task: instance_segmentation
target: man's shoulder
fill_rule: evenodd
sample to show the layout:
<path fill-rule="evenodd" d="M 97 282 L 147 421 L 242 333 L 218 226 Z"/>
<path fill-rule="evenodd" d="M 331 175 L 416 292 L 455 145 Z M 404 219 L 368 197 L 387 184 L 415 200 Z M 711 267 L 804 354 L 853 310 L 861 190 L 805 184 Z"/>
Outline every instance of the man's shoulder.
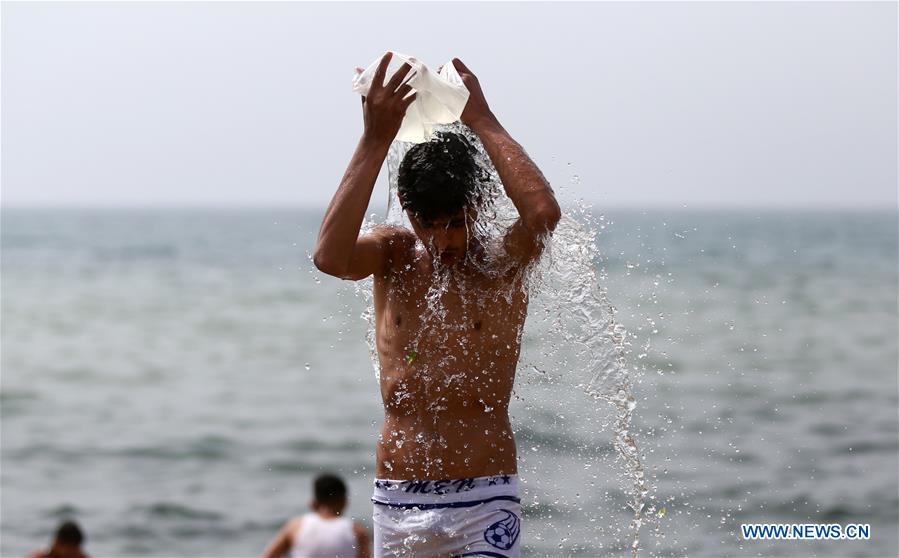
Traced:
<path fill-rule="evenodd" d="M 385 224 L 375 224 L 369 229 L 369 233 L 383 239 L 391 239 L 410 240 L 414 241 L 416 237 L 413 231 L 401 225 L 383 223 Z"/>
<path fill-rule="evenodd" d="M 406 264 L 413 254 L 417 238 L 414 232 L 400 225 L 386 224 L 381 224 L 373 226 L 368 233 L 377 237 L 386 249 L 389 257 L 389 262 L 393 268 L 397 263 Z"/>
<path fill-rule="evenodd" d="M 295 536 L 299 529 L 302 523 L 304 515 L 299 515 L 294 517 L 293 517 L 286 522 L 283 528 L 289 535 L 292 543 L 293 536 Z"/>

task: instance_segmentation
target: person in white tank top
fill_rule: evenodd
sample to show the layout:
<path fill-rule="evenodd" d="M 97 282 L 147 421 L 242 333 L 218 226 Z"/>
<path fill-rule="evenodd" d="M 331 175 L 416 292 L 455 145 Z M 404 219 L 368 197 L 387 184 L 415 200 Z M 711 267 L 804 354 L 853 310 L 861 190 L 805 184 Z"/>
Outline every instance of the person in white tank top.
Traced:
<path fill-rule="evenodd" d="M 342 516 L 347 503 L 346 486 L 340 478 L 331 474 L 323 474 L 314 480 L 314 499 L 311 505 L 313 511 L 290 519 L 268 545 L 262 554 L 262 558 L 283 558 L 286 554 L 292 558 L 370 558 L 368 534 L 362 525 Z"/>

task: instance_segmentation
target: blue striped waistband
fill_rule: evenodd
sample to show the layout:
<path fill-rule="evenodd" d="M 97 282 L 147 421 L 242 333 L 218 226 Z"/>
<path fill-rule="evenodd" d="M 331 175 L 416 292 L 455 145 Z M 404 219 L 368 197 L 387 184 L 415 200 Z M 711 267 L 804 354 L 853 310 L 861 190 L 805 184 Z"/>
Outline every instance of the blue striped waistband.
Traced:
<path fill-rule="evenodd" d="M 504 474 L 460 479 L 420 480 L 407 480 L 375 479 L 372 503 L 394 507 L 427 509 L 446 507 L 465 507 L 496 500 L 504 500 L 518 502 L 519 484 L 517 475 L 508 475 Z"/>

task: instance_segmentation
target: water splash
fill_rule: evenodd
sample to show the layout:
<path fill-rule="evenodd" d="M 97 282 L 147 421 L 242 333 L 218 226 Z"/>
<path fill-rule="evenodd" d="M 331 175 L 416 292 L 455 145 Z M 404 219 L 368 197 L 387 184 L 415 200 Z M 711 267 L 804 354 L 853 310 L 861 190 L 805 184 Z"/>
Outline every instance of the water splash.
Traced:
<path fill-rule="evenodd" d="M 576 387 L 591 400 L 610 403 L 611 418 L 605 416 L 603 406 L 591 406 L 579 411 L 566 409 L 566 413 L 595 428 L 591 443 L 598 447 L 607 444 L 601 437 L 610 435 L 623 494 L 631 514 L 626 545 L 636 558 L 640 549 L 640 530 L 647 518 L 644 509 L 650 488 L 632 426 L 636 402 L 633 391 L 638 371 L 626 365 L 631 343 L 627 330 L 615 320 L 616 308 L 609 303 L 605 287 L 605 273 L 597 270 L 596 262 L 599 258 L 595 236 L 608 225 L 602 215 L 596 223 L 589 205 L 579 201 L 567 204 L 556 186 L 556 192 L 563 209 L 563 216 L 547 245 L 543 257 L 529 267 L 515 271 L 520 274 L 518 283 L 528 296 L 528 318 L 524 331 L 518 331 L 518 338 L 523 340 L 516 382 L 519 390 L 532 392 L 514 397 L 524 402 L 526 409 L 538 411 L 553 395 L 539 396 L 540 390 Z M 477 136 L 463 125 L 456 123 L 437 128 L 463 134 L 473 146 L 472 155 L 487 174 L 482 193 L 484 204 L 474 224 L 474 236 L 485 248 L 486 258 L 473 263 L 485 274 L 504 274 L 511 270 L 497 268 L 498 259 L 490 256 L 500 252 L 502 235 L 519 217 L 510 199 L 504 194 L 499 176 Z M 446 310 L 441 301 L 444 294 L 453 289 L 464 294 L 464 285 L 456 284 L 454 275 L 437 261 L 426 297 L 425 323 L 446 323 Z M 397 172 L 401 161 L 412 144 L 394 142 L 388 154 L 389 196 L 386 223 L 412 228 L 397 199 Z M 367 308 L 363 316 L 369 323 L 366 337 L 376 377 L 380 378 L 380 367 L 376 344 L 371 279 L 356 283 L 356 292 L 366 300 Z M 541 461 L 532 462 L 522 455 L 521 466 L 539 478 Z M 433 377 L 424 371 L 425 394 L 436 389 Z M 423 330 L 409 349 L 410 358 L 415 359 Z M 372 221 L 367 221 L 365 231 L 376 224 Z M 507 292 L 501 296 L 510 297 L 515 293 Z"/>

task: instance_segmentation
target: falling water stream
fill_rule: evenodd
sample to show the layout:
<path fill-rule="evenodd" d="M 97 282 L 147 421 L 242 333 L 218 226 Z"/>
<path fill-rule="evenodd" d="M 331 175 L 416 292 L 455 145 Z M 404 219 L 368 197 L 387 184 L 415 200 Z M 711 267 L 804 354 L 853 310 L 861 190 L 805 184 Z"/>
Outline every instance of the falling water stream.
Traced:
<path fill-rule="evenodd" d="M 529 408 L 570 415 L 589 428 L 591 443 L 598 448 L 612 446 L 610 456 L 616 470 L 603 473 L 618 476 L 631 518 L 627 529 L 620 531 L 617 540 L 636 557 L 640 549 L 640 532 L 648 512 L 655 514 L 655 508 L 644 509 L 651 486 L 646 477 L 632 422 L 637 402 L 633 392 L 638 369 L 627 366 L 631 340 L 625 328 L 615 320 L 616 309 L 609 301 L 603 283 L 603 273 L 597 270 L 597 233 L 607 225 L 601 216 L 597 222 L 586 204 L 560 199 L 563 215 L 539 260 L 522 271 L 507 292 L 468 292 L 455 274 L 435 261 L 425 300 L 422 323 L 441 323 L 438 327 L 420 329 L 405 353 L 409 364 L 418 357 L 422 346 L 434 347 L 449 341 L 453 327 L 442 301 L 443 294 L 453 290 L 474 307 L 482 306 L 491 297 L 526 294 L 528 302 L 527 322 L 517 339 L 523 340 L 517 370 L 515 398 Z M 437 129 L 461 134 L 468 139 L 474 157 L 483 172 L 481 201 L 472 233 L 484 250 L 484 258 L 469 258 L 471 266 L 482 274 L 506 274 L 510 270 L 499 268 L 502 233 L 519 217 L 511 201 L 505 194 L 499 177 L 478 137 L 461 123 L 450 124 Z M 431 359 L 433 369 L 423 368 L 419 378 L 437 424 L 441 409 L 439 392 L 454 381 L 466 381 L 465 375 L 445 372 L 453 365 L 446 359 Z M 399 164 L 412 144 L 396 141 L 388 153 L 389 199 L 385 223 L 412 228 L 397 199 L 397 177 Z M 548 410 L 540 397 L 520 393 L 522 387 L 548 390 L 569 389 L 575 385 L 586 399 L 582 408 Z M 375 335 L 375 321 L 371 279 L 356 283 L 356 293 L 366 299 L 367 339 L 376 376 L 381 378 Z M 609 461 L 588 456 L 602 455 L 602 451 L 587 452 L 584 465 L 603 475 L 600 465 Z M 522 469 L 539 478 L 541 463 L 529 461 L 520 451 Z M 441 440 L 419 440 L 424 462 L 429 463 L 428 449 Z M 393 432 L 390 442 L 400 448 L 407 440 L 405 432 Z M 482 401 L 473 403 L 489 412 L 493 409 Z M 367 220 L 364 231 L 377 224 Z M 483 362 L 485 371 L 494 363 Z"/>

